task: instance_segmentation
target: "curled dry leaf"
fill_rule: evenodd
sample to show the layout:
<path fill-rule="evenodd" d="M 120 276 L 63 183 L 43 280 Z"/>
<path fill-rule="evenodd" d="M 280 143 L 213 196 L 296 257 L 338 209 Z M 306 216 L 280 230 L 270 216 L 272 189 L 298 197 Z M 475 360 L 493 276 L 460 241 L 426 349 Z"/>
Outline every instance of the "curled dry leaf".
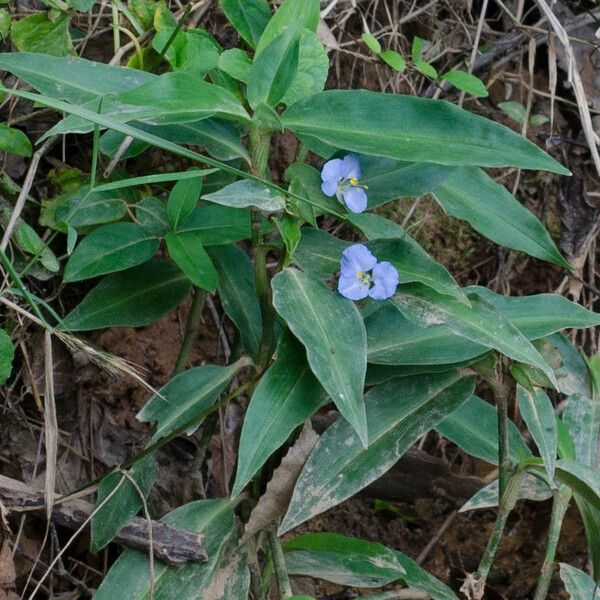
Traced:
<path fill-rule="evenodd" d="M 302 468 L 319 438 L 313 429 L 309 422 L 307 422 L 296 442 L 289 450 L 279 466 L 274 472 L 271 480 L 268 484 L 265 492 L 254 509 L 246 526 L 242 542 L 246 541 L 253 535 L 268 525 L 286 512 L 296 482 Z"/>

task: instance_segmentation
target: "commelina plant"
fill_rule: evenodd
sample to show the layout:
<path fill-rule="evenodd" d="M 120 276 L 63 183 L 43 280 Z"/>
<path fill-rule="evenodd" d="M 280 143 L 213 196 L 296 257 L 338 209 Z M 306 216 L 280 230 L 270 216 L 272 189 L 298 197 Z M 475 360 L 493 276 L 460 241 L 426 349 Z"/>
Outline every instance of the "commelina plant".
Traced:
<path fill-rule="evenodd" d="M 359 90 L 324 90 L 328 59 L 317 35 L 319 0 L 285 0 L 273 15 L 266 0 L 221 0 L 221 8 L 242 39 L 242 47 L 224 51 L 209 33 L 163 19 L 144 57 L 165 59 L 169 70 L 158 76 L 146 70 L 24 52 L 0 54 L 0 68 L 19 78 L 19 85 L 2 91 L 57 111 L 61 119 L 43 138 L 72 134 L 94 136 L 89 181 L 59 199 L 46 217 L 65 242 L 68 257 L 60 267 L 65 286 L 93 279 L 93 288 L 69 314 L 61 315 L 28 291 L 26 277 L 2 251 L 14 302 L 28 305 L 49 333 L 66 339 L 78 332 L 153 323 L 192 295 L 186 333 L 173 378 L 149 399 L 136 418 L 153 426 L 147 447 L 98 482 L 97 508 L 91 523 L 91 550 L 98 553 L 141 508 L 156 479 L 156 451 L 175 437 L 192 431 L 227 402 L 248 401 L 238 446 L 237 466 L 228 497 L 198 500 L 159 517 L 169 525 L 203 534 L 208 560 L 173 568 L 128 548 L 107 572 L 95 600 L 127 599 L 264 598 L 274 577 L 280 598 L 292 596 L 290 576 L 309 576 L 359 588 L 403 585 L 437 600 L 454 600 L 458 594 L 401 553 L 381 545 L 326 532 L 294 536 L 293 529 L 359 492 L 391 468 L 418 439 L 433 429 L 474 456 L 499 466 L 499 478 L 476 495 L 463 509 L 498 506 L 498 519 L 478 569 L 467 577 L 462 590 L 468 597 L 480 599 L 508 516 L 518 498 L 554 499 L 548 546 L 535 599 L 546 598 L 562 516 L 571 501 L 581 510 L 590 546 L 591 576 L 566 564 L 560 569 L 568 589 L 592 589 L 600 577 L 600 476 L 596 465 L 600 408 L 597 364 L 587 365 L 560 330 L 599 325 L 600 316 L 555 294 L 505 298 L 479 286 L 464 288 L 400 226 L 375 210 L 400 198 L 430 194 L 448 214 L 466 221 L 494 242 L 570 270 L 542 223 L 482 169 L 512 167 L 568 175 L 567 169 L 520 134 L 445 101 Z M 216 294 L 237 333 L 230 364 L 186 367 L 186 357 L 207 293 Z M 140 154 L 151 146 L 189 161 L 190 170 L 100 181 L 98 155 L 121 160 Z M 273 182 L 268 168 L 272 135 L 285 129 L 298 139 L 298 153 L 281 183 Z M 340 415 L 319 437 L 311 428 L 311 416 L 328 404 Z M 507 406 L 515 397 L 532 440 L 528 446 L 507 416 Z M 336 220 L 352 243 L 319 228 L 324 218 Z M 496 406 L 474 395 L 478 380 L 493 390 Z M 142 195 L 139 190 L 164 189 L 165 181 L 173 183 L 168 195 Z M 560 395 L 564 410 L 558 419 L 550 399 Z M 54 266 L 48 247 L 35 259 Z M 282 457 L 286 468 L 273 470 Z"/>

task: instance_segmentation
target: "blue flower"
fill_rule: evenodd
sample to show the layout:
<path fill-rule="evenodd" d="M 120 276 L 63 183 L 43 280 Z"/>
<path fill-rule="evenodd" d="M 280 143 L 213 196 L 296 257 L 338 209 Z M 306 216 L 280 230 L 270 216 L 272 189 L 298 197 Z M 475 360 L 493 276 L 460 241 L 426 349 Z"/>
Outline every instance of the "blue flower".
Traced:
<path fill-rule="evenodd" d="M 357 156 L 353 154 L 349 154 L 342 159 L 333 159 L 325 163 L 321 173 L 322 183 L 321 188 L 324 194 L 330 197 L 336 195 L 338 199 L 346 205 L 351 212 L 358 213 L 363 212 L 367 207 L 367 196 L 364 187 L 359 185 L 359 181 L 362 175 L 359 160 Z"/>
<path fill-rule="evenodd" d="M 390 297 L 395 293 L 399 280 L 399 274 L 395 267 L 389 262 L 378 262 L 376 258 L 364 244 L 354 244 L 346 249 L 342 254 L 341 263 L 341 273 L 338 284 L 338 291 L 345 297 L 351 300 L 360 300 L 369 296 L 376 300 L 383 300 Z"/>

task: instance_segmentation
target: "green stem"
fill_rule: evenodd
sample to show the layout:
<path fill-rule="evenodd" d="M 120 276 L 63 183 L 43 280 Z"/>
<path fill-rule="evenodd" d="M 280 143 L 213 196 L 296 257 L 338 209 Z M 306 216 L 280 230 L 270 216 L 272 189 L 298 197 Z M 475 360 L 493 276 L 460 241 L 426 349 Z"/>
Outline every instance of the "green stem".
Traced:
<path fill-rule="evenodd" d="M 184 370 L 187 357 L 192 344 L 198 333 L 201 322 L 206 294 L 203 290 L 195 287 L 189 312 L 187 318 L 184 336 L 174 368 L 173 375 L 174 376 L 180 373 Z"/>
<path fill-rule="evenodd" d="M 563 520 L 572 494 L 569 489 L 563 488 L 553 492 L 554 496 L 547 542 L 544 561 L 533 600 L 546 600 L 552 575 L 554 568 L 555 556 Z"/>
<path fill-rule="evenodd" d="M 474 597 L 482 598 L 485 585 L 488 575 L 499 545 L 509 515 L 514 506 L 517 499 L 519 490 L 524 472 L 520 471 L 510 477 L 504 494 L 500 497 L 499 506 L 499 511 L 492 534 L 490 537 L 486 550 L 477 570 L 475 578 L 477 589 L 482 594 Z"/>
<path fill-rule="evenodd" d="M 292 596 L 292 592 L 288 574 L 282 549 L 274 529 L 270 528 L 267 533 L 276 579 L 280 598 L 283 599 Z"/>

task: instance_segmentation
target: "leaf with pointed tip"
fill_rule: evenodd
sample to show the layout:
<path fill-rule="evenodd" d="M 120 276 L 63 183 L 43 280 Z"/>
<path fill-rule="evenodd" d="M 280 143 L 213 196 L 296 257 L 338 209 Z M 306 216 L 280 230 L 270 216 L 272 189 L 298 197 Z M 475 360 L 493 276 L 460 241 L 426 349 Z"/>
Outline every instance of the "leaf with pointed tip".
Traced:
<path fill-rule="evenodd" d="M 506 127 L 465 111 L 445 101 L 360 90 L 328 90 L 301 100 L 292 105 L 281 117 L 285 127 L 302 136 L 309 136 L 331 146 L 361 153 L 415 162 L 429 162 L 448 165 L 501 167 L 512 166 L 531 169 L 540 169 L 567 175 L 569 171 L 531 142 Z"/>
<path fill-rule="evenodd" d="M 582 498 L 596 511 L 600 511 L 600 474 L 597 469 L 580 463 L 576 461 L 563 459 L 556 462 L 555 475 L 556 479 L 573 490 L 575 494 Z"/>
<path fill-rule="evenodd" d="M 498 415 L 496 409 L 489 403 L 476 396 L 471 396 L 465 403 L 435 427 L 436 431 L 457 445 L 470 455 L 493 464 L 498 464 Z M 511 420 L 509 424 L 509 455 L 513 464 L 519 464 L 522 460 L 532 456 L 518 429 Z"/>
<path fill-rule="evenodd" d="M 425 571 L 407 556 L 397 551 L 391 550 L 380 544 L 332 533 L 309 533 L 294 538 L 284 544 L 286 566 L 290 575 L 308 576 L 333 582 L 343 586 L 362 587 L 379 587 L 398 580 L 403 580 L 411 589 L 428 594 L 434 600 L 458 600 L 451 589 Z"/>
<path fill-rule="evenodd" d="M 533 392 L 517 385 L 517 399 L 521 415 L 538 449 L 550 480 L 553 480 L 556 461 L 557 447 L 557 438 L 556 417 L 552 403 L 546 393 L 541 388 L 535 388 Z"/>
<path fill-rule="evenodd" d="M 535 257 L 569 268 L 569 264 L 561 254 L 543 224 L 528 210 L 502 185 L 497 183 L 482 170 L 474 167 L 464 167 L 458 169 L 434 190 L 434 196 L 449 215 L 468 221 L 472 227 L 491 240 L 506 247 L 522 251 Z"/>
<path fill-rule="evenodd" d="M 219 191 L 203 195 L 201 199 L 218 204 L 234 208 L 244 208 L 252 206 L 256 207 L 266 212 L 275 212 L 281 210 L 285 207 L 285 198 L 267 187 L 257 182 L 249 180 L 239 180 L 224 187 Z"/>
<path fill-rule="evenodd" d="M 219 4 L 229 21 L 247 44 L 254 48 L 258 42 L 271 17 L 271 12 L 267 0 L 220 0 Z"/>
<path fill-rule="evenodd" d="M 215 292 L 217 285 L 217 273 L 213 264 L 202 244 L 202 237 L 200 233 L 192 231 L 174 233 L 170 232 L 166 234 L 165 239 L 169 255 L 177 265 L 187 276 L 193 284 L 210 292 Z"/>
<path fill-rule="evenodd" d="M 61 330 L 82 331 L 112 327 L 130 326 L 135 327 L 146 325 L 155 321 L 177 306 L 191 292 L 191 284 L 186 276 L 171 262 L 155 259 L 143 265 L 107 276 L 95 287 L 87 295 L 64 319 L 60 326 Z"/>
<path fill-rule="evenodd" d="M 252 261 L 246 252 L 234 245 L 211 247 L 209 254 L 213 260 L 218 276 L 217 286 L 223 310 L 236 326 L 240 334 L 240 343 L 249 356 L 255 356 L 259 349 L 262 336 L 262 319 L 255 284 Z"/>
<path fill-rule="evenodd" d="M 467 294 L 472 306 L 467 306 L 446 296 L 441 296 L 431 289 L 420 284 L 401 285 L 391 301 L 405 316 L 422 326 L 445 325 L 455 333 L 487 348 L 494 349 L 517 361 L 529 364 L 542 370 L 554 385 L 558 386 L 554 372 L 527 338 L 497 311 L 495 307 L 474 293 Z"/>
<path fill-rule="evenodd" d="M 152 444 L 171 433 L 211 407 L 238 370 L 248 364 L 247 360 L 241 359 L 229 366 L 205 365 L 189 369 L 174 377 L 153 396 L 148 401 L 136 416 L 140 422 L 156 422 L 157 426 L 153 436 L 148 444 Z"/>
<path fill-rule="evenodd" d="M 357 432 L 362 442 L 366 445 L 367 437 L 366 419 L 363 398 L 363 391 L 366 368 L 366 336 L 363 321 L 355 304 L 295 268 L 286 268 L 275 276 L 272 281 L 274 307 L 306 349 L 309 365 L 319 381 L 343 415 Z"/>
<path fill-rule="evenodd" d="M 194 231 L 200 234 L 204 246 L 221 246 L 244 239 L 249 239 L 252 235 L 251 215 L 249 209 L 237 209 L 217 204 L 204 203 L 193 209 L 188 216 L 179 225 L 179 233 Z"/>
<path fill-rule="evenodd" d="M 369 438 L 369 445 L 365 448 L 352 428 L 345 420 L 339 419 L 324 433 L 307 461 L 297 482 L 289 508 L 280 529 L 283 533 L 349 498 L 389 470 L 419 437 L 434 427 L 462 404 L 473 391 L 475 381 L 473 377 L 461 379 L 457 370 L 445 373 L 421 375 L 396 379 L 378 386 L 369 391 L 365 397 Z"/>
<path fill-rule="evenodd" d="M 238 495 L 258 470 L 277 449 L 285 443 L 295 429 L 311 417 L 326 399 L 326 394 L 313 374 L 306 360 L 306 354 L 302 346 L 287 330 L 280 340 L 276 353 L 276 359 L 262 377 L 251 398 L 244 420 L 239 446 L 237 473 L 231 496 Z"/>
<path fill-rule="evenodd" d="M 137 223 L 117 223 L 99 227 L 93 231 L 82 240 L 71 255 L 66 265 L 63 278 L 63 282 L 75 282 L 105 274 L 123 270 L 136 266 L 151 259 L 159 248 L 159 240 L 155 234 Z"/>
<path fill-rule="evenodd" d="M 184 220 L 192 211 L 198 202 L 202 186 L 202 177 L 195 177 L 190 179 L 182 179 L 175 184 L 170 192 L 167 204 L 167 213 L 173 230 L 177 230 L 180 222 Z"/>
<path fill-rule="evenodd" d="M 600 590 L 596 582 L 585 572 L 565 563 L 560 563 L 560 575 L 566 589 L 570 596 L 570 600 L 600 600 Z"/>

